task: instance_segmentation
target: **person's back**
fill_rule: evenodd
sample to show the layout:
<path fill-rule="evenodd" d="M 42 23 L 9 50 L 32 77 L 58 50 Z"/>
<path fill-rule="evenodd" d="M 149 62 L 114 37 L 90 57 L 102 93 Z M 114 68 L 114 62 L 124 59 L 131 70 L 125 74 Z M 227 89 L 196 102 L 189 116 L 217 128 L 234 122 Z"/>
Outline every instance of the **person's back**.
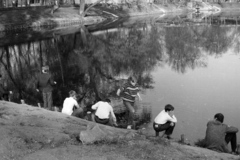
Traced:
<path fill-rule="evenodd" d="M 110 99 L 106 99 L 104 103 L 104 101 L 100 101 L 95 104 L 91 107 L 94 110 L 96 110 L 94 119 L 95 121 L 95 122 L 103 124 L 109 124 L 110 126 L 114 125 L 117 126 L 116 119 L 116 117 L 113 111 L 113 109 L 111 105 L 111 101 Z"/>
<path fill-rule="evenodd" d="M 222 122 L 216 121 L 209 121 L 207 125 L 207 127 L 205 141 L 206 148 L 223 152 L 229 152 L 226 141 L 225 142 L 225 137 L 227 129 L 227 125 L 220 123 Z"/>
<path fill-rule="evenodd" d="M 236 153 L 237 139 L 236 132 L 237 134 L 238 130 L 236 127 L 229 126 L 225 124 L 223 124 L 224 119 L 224 115 L 222 113 L 218 113 L 214 116 L 214 120 L 212 120 L 207 123 L 207 127 L 206 134 L 204 141 L 204 147 L 205 147 L 212 150 L 228 153 L 230 152 L 228 148 L 228 144 L 230 141 L 231 145 L 232 153 Z"/>
<path fill-rule="evenodd" d="M 63 105 L 62 113 L 64 113 L 70 115 L 73 113 L 73 109 L 76 104 L 77 106 L 77 102 L 73 97 L 69 97 L 65 99 Z"/>
<path fill-rule="evenodd" d="M 77 95 L 75 91 L 71 90 L 69 93 L 69 97 L 66 98 L 63 103 L 63 107 L 61 112 L 65 114 L 74 116 L 79 118 L 83 118 L 84 116 L 83 110 L 79 105 L 77 101 Z"/>
<path fill-rule="evenodd" d="M 102 119 L 106 118 L 109 118 L 109 116 L 112 110 L 112 107 L 107 103 L 109 102 L 105 102 L 102 101 L 98 102 L 98 107 L 95 114 L 96 115 L 100 118 L 104 118 Z"/>

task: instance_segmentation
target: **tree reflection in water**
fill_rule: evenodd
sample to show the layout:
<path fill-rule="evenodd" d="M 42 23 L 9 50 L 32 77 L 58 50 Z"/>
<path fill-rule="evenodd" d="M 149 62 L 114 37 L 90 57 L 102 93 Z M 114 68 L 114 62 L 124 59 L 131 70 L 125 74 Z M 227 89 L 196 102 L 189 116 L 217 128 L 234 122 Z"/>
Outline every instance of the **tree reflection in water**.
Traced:
<path fill-rule="evenodd" d="M 53 38 L 13 45 L 4 46 L 0 48 L 0 69 L 10 89 L 14 91 L 14 101 L 18 103 L 21 98 L 25 99 L 27 103 L 35 105 L 41 100 L 41 96 L 35 91 L 35 81 L 42 65 L 49 64 L 51 72 L 58 83 L 54 90 L 53 97 L 54 105 L 61 107 L 63 101 L 67 96 L 69 90 L 76 90 L 79 94 L 79 101 L 86 106 L 106 97 L 115 97 L 117 88 L 125 81 L 116 77 L 123 75 L 128 75 L 133 74 L 138 77 L 139 83 L 143 90 L 148 89 L 153 87 L 154 80 L 152 79 L 151 72 L 158 66 L 170 65 L 177 72 L 184 73 L 189 69 L 193 69 L 197 67 L 206 67 L 207 63 L 204 58 L 207 54 L 216 56 L 220 56 L 227 51 L 231 45 L 237 46 L 238 38 L 234 35 L 239 34 L 238 30 L 214 26 L 201 26 L 169 27 L 165 28 L 154 24 L 135 24 L 128 28 L 116 28 L 115 32 L 109 32 L 106 30 L 101 34 L 95 35 L 88 32 L 87 28 L 82 26 L 79 32 L 67 35 L 54 35 Z"/>

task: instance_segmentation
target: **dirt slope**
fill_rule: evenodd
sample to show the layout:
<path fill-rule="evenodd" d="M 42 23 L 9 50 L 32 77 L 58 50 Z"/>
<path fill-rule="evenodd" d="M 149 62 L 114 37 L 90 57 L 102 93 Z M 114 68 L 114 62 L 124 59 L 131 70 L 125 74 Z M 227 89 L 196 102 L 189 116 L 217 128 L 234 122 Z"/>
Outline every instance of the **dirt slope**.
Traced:
<path fill-rule="evenodd" d="M 134 138 L 108 142 L 101 142 L 91 145 L 84 145 L 78 140 L 79 132 L 87 129 L 87 125 L 91 122 L 62 114 L 62 113 L 50 111 L 32 106 L 8 102 L 0 101 L 0 154 L 1 160 L 68 160 L 75 160 L 79 159 L 86 160 L 113 160 L 144 159 L 157 160 L 164 159 L 168 160 L 173 159 L 183 159 L 187 160 L 194 159 L 206 159 L 213 160 L 221 159 L 225 160 L 230 159 L 236 160 L 240 157 L 227 154 L 219 153 L 205 149 L 184 145 L 166 140 L 144 135 L 131 130 L 119 129 L 101 125 L 99 126 L 116 135 L 123 135 L 130 132 L 132 133 L 136 133 Z"/>

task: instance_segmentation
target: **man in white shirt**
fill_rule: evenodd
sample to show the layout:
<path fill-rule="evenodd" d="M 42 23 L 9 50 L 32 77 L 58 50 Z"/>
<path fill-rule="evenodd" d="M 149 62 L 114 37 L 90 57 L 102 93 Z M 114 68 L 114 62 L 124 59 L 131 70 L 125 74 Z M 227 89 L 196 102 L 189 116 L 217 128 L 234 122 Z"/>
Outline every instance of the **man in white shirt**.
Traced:
<path fill-rule="evenodd" d="M 171 135 L 174 129 L 175 125 L 176 122 L 177 124 L 177 120 L 173 113 L 174 111 L 174 107 L 172 105 L 168 104 L 164 107 L 166 108 L 160 112 L 156 117 L 153 124 L 153 127 L 156 133 L 156 136 L 159 136 L 159 132 L 164 131 L 166 132 L 161 136 L 166 138 L 171 139 Z"/>
<path fill-rule="evenodd" d="M 64 100 L 63 106 L 62 113 L 66 113 L 65 114 L 74 116 L 79 118 L 83 118 L 83 110 L 79 105 L 77 101 L 76 92 L 72 90 L 69 93 L 69 97 Z"/>
<path fill-rule="evenodd" d="M 107 125 L 107 124 L 111 126 L 113 125 L 117 126 L 116 119 L 116 117 L 113 111 L 113 108 L 112 108 L 110 99 L 106 99 L 104 103 L 104 101 L 100 101 L 93 105 L 92 108 L 92 109 L 97 111 L 95 111 L 95 115 L 94 120 L 98 123 Z"/>

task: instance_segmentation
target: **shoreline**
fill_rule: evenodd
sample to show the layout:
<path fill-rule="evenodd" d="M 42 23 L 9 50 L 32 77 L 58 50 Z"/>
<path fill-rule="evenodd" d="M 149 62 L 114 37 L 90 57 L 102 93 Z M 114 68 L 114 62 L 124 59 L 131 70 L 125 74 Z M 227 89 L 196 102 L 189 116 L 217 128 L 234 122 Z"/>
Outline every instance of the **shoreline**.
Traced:
<path fill-rule="evenodd" d="M 127 6 L 123 6 L 116 9 L 102 6 L 98 5 L 91 8 L 87 16 L 82 19 L 79 16 L 78 11 L 79 7 L 65 6 L 61 6 L 58 10 L 51 14 L 52 10 L 52 6 L 39 6 L 29 7 L 9 8 L 5 8 L 1 9 L 2 15 L 0 15 L 0 32 L 20 32 L 26 30 L 32 29 L 34 31 L 38 30 L 41 28 L 58 28 L 77 25 L 95 25 L 110 19 L 114 20 L 122 18 L 126 18 L 142 16 L 146 16 L 160 14 L 182 13 L 187 12 L 193 12 L 197 10 L 193 7 L 191 9 L 186 6 L 182 7 L 172 4 L 168 4 L 167 6 L 155 4 L 144 3 L 138 6 L 133 6 L 129 9 Z M 224 12 L 240 12 L 240 4 L 226 3 L 221 4 L 211 4 L 212 7 L 222 8 L 219 13 Z M 200 9 L 204 11 L 208 10 L 208 7 Z"/>
<path fill-rule="evenodd" d="M 136 6 L 131 7 L 133 8 L 128 8 L 125 6 L 122 8 L 114 9 L 100 6 L 96 6 L 92 7 L 86 17 L 83 18 L 83 21 L 79 16 L 78 11 L 79 7 L 61 7 L 51 15 L 52 7 L 46 6 L 25 7 L 13 8 L 1 9 L 2 15 L 0 15 L 0 32 L 20 32 L 25 30 L 29 30 L 30 27 L 33 30 L 39 30 L 39 28 L 56 28 L 64 26 L 85 25 L 94 25 L 105 21 L 109 19 L 116 19 L 134 17 L 140 16 L 144 16 L 169 13 L 179 13 L 187 11 L 187 7 L 181 8 L 177 8 L 173 5 L 166 7 L 154 4 L 150 5 L 149 4 L 145 5 L 139 5 L 142 7 Z"/>

